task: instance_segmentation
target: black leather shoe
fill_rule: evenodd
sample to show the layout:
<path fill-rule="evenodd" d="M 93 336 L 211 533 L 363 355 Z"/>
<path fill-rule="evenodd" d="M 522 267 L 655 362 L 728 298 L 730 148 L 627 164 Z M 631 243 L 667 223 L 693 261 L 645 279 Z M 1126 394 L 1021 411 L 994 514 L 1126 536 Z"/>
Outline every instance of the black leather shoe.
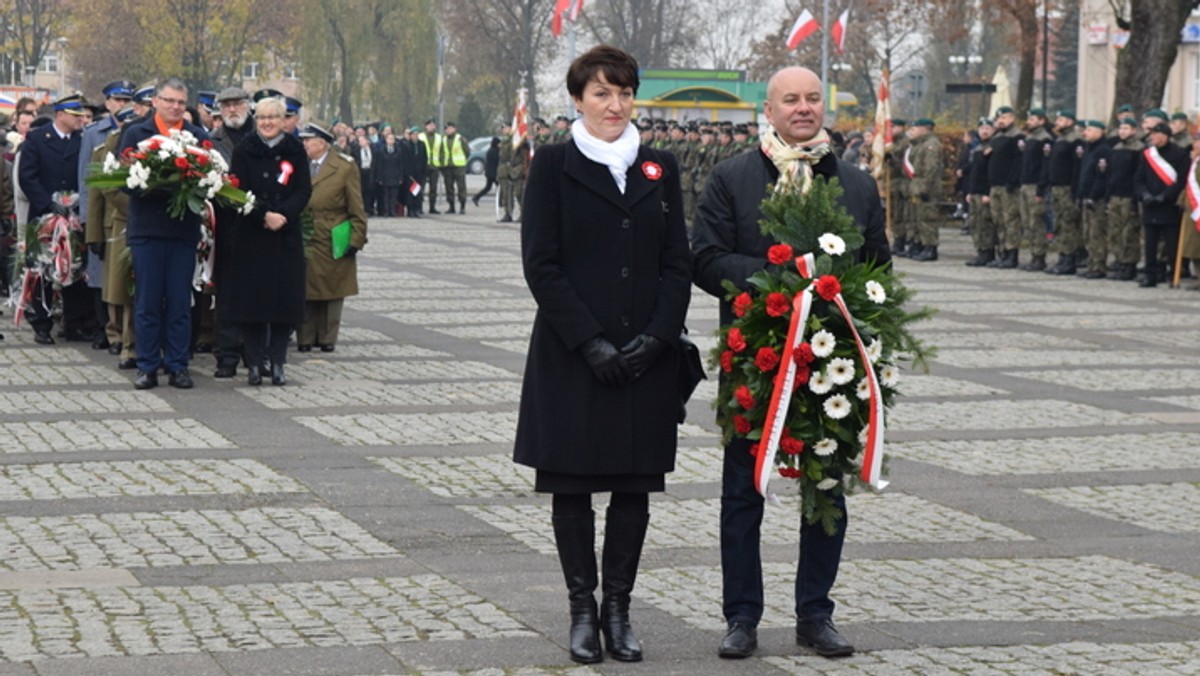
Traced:
<path fill-rule="evenodd" d="M 320 347 L 321 352 L 328 353 L 335 351 L 335 346 L 332 344 L 321 344 Z"/>
<path fill-rule="evenodd" d="M 92 340 L 92 348 L 95 350 L 106 350 L 112 346 L 105 335 L 101 334 Z"/>
<path fill-rule="evenodd" d="M 479 199 L 480 199 L 478 195 L 477 195 L 472 198 L 473 205 L 474 204 L 477 208 L 479 205 Z"/>
<path fill-rule="evenodd" d="M 134 382 L 135 389 L 141 390 L 152 389 L 158 385 L 157 372 L 151 372 L 139 371 L 137 377 Z"/>
<path fill-rule="evenodd" d="M 93 338 L 89 335 L 75 329 L 63 330 L 63 338 L 68 342 L 92 342 Z"/>
<path fill-rule="evenodd" d="M 272 385 L 281 386 L 286 384 L 286 379 L 284 371 L 284 366 L 281 364 L 272 364 L 270 368 Z"/>
<path fill-rule="evenodd" d="M 130 359 L 121 360 L 118 364 L 117 368 L 120 370 L 131 370 L 136 369 L 137 365 L 136 359 L 132 358 L 128 358 Z"/>
<path fill-rule="evenodd" d="M 120 354 L 123 348 L 123 343 L 110 343 L 107 349 L 109 354 L 115 356 Z"/>
<path fill-rule="evenodd" d="M 55 340 L 48 331 L 35 331 L 34 338 L 35 343 L 43 345 L 50 345 L 55 344 Z"/>
<path fill-rule="evenodd" d="M 837 657 L 853 655 L 854 648 L 837 630 L 831 618 L 823 618 L 818 620 L 806 621 L 798 621 L 796 627 L 796 637 L 797 645 L 808 645 L 819 655 L 827 657 Z"/>
<path fill-rule="evenodd" d="M 262 376 L 259 367 L 255 366 L 248 366 L 248 374 L 247 381 L 250 386 L 258 386 L 262 384 Z"/>
<path fill-rule="evenodd" d="M 213 353 L 213 345 L 210 343 L 197 343 L 194 350 L 195 353 Z"/>
<path fill-rule="evenodd" d="M 234 377 L 236 375 L 237 367 L 236 363 L 219 363 L 214 373 L 214 378 L 222 379 Z"/>
<path fill-rule="evenodd" d="M 507 214 L 506 213 L 499 221 L 499 222 L 504 223 L 508 223 L 513 222 L 513 219 L 511 215 Z"/>
<path fill-rule="evenodd" d="M 736 622 L 730 625 L 720 645 L 718 652 L 719 657 L 729 659 L 740 659 L 752 656 L 757 648 L 757 634 L 756 627 L 744 623 Z"/>
<path fill-rule="evenodd" d="M 449 214 L 456 214 L 455 207 L 451 206 L 447 209 L 446 213 Z"/>
<path fill-rule="evenodd" d="M 189 389 L 193 387 L 194 383 L 187 369 L 182 369 L 172 373 L 168 376 L 168 383 L 173 387 L 180 389 Z"/>
<path fill-rule="evenodd" d="M 297 346 L 297 351 L 303 353 L 311 352 L 313 346 L 309 344 L 301 344 Z"/>

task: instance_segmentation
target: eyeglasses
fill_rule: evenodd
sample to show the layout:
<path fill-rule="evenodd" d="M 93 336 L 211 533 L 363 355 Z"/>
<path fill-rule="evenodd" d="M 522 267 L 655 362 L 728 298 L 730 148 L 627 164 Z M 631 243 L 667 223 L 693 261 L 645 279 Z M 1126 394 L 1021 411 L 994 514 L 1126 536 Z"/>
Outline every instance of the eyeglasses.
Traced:
<path fill-rule="evenodd" d="M 167 98 L 162 96 L 158 96 L 157 98 L 164 103 L 168 105 L 175 106 L 186 106 L 187 102 L 186 100 L 182 99 Z"/>
<path fill-rule="evenodd" d="M 262 120 L 279 120 L 283 119 L 283 116 L 279 115 L 258 115 L 255 119 Z"/>

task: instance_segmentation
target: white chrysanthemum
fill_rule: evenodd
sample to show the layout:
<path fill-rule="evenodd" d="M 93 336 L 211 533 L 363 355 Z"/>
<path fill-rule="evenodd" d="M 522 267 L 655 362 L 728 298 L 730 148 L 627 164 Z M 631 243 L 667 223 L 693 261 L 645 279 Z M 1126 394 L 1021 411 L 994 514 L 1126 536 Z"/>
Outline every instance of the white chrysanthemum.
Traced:
<path fill-rule="evenodd" d="M 846 248 L 844 240 L 840 237 L 831 233 L 825 233 L 818 238 L 818 243 L 822 250 L 831 255 L 841 255 L 845 252 Z"/>
<path fill-rule="evenodd" d="M 856 395 L 859 400 L 867 400 L 870 396 L 870 388 L 868 379 L 865 377 L 859 381 L 856 388 Z"/>
<path fill-rule="evenodd" d="M 894 388 L 898 382 L 899 378 L 899 370 L 893 365 L 889 364 L 883 366 L 880 370 L 880 382 L 885 386 Z"/>
<path fill-rule="evenodd" d="M 808 384 L 811 391 L 816 394 L 821 395 L 828 393 L 832 389 L 833 384 L 829 377 L 822 372 L 814 372 L 811 376 Z"/>
<path fill-rule="evenodd" d="M 116 171 L 120 168 L 120 163 L 112 152 L 106 154 L 103 164 L 103 173 L 112 173 Z"/>
<path fill-rule="evenodd" d="M 240 214 L 247 215 L 253 211 L 256 201 L 255 195 L 251 192 L 247 191 L 246 196 L 246 203 L 240 208 Z"/>
<path fill-rule="evenodd" d="M 826 415 L 835 420 L 845 418 L 851 411 L 851 405 L 849 400 L 842 394 L 836 394 L 825 400 L 823 407 Z"/>
<path fill-rule="evenodd" d="M 864 426 L 858 431 L 857 439 L 860 445 L 865 446 L 868 438 L 868 427 Z M 860 457 L 861 459 L 861 452 Z"/>
<path fill-rule="evenodd" d="M 881 340 L 877 339 L 873 339 L 866 349 L 867 356 L 871 363 L 876 363 L 882 355 L 883 346 Z"/>
<path fill-rule="evenodd" d="M 825 330 L 820 330 L 812 336 L 810 343 L 814 356 L 820 358 L 828 357 L 833 352 L 836 342 L 834 335 Z"/>
<path fill-rule="evenodd" d="M 174 156 L 170 151 L 165 148 L 161 148 L 156 154 L 160 160 L 168 160 L 173 158 Z"/>
<path fill-rule="evenodd" d="M 841 385 L 846 384 L 852 381 L 855 373 L 854 362 L 846 358 L 834 358 L 829 363 L 827 367 L 827 374 L 834 385 Z"/>
<path fill-rule="evenodd" d="M 836 440 L 825 438 L 823 438 L 814 445 L 813 452 L 818 456 L 828 456 L 833 454 L 838 448 L 838 444 Z"/>
<path fill-rule="evenodd" d="M 887 297 L 884 287 L 874 280 L 868 280 L 865 285 L 866 293 L 868 298 L 875 303 L 880 304 L 884 303 Z"/>
<path fill-rule="evenodd" d="M 838 485 L 839 481 L 833 478 L 826 478 L 819 482 L 816 486 L 818 490 L 828 491 Z"/>

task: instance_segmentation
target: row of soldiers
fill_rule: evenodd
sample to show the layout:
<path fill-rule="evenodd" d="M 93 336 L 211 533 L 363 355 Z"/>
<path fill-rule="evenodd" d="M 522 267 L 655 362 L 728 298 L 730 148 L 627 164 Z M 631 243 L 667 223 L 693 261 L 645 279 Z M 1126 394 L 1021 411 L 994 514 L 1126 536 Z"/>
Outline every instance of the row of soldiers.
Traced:
<path fill-rule="evenodd" d="M 1127 280 L 1136 279 L 1139 256 L 1145 257 L 1145 273 L 1138 284 L 1149 288 L 1164 280 L 1167 265 L 1174 261 L 1181 214 L 1178 202 L 1187 180 L 1192 142 L 1186 114 L 1168 115 L 1160 109 L 1147 110 L 1138 121 L 1129 106 L 1119 108 L 1117 127 L 1111 130 L 1100 120 L 1078 120 L 1073 110 L 1059 110 L 1051 130 L 1045 110 L 1031 109 L 1023 130 L 1017 129 L 1015 113 L 1007 106 L 997 110 L 994 119 L 981 119 L 977 132 L 981 141 L 968 158 L 965 175 L 972 234 L 977 256 L 966 265 L 1041 271 L 1051 274 Z M 1058 259 L 1053 265 L 1046 264 L 1051 232 Z M 1030 254 L 1029 260 L 1020 265 L 1019 252 L 1024 247 Z M 1053 226 L 1047 227 L 1047 205 Z"/>
<path fill-rule="evenodd" d="M 938 226 L 941 220 L 938 213 L 942 189 L 944 166 L 942 147 L 939 137 L 934 133 L 935 122 L 928 118 L 919 118 L 909 125 L 906 120 L 896 119 L 891 120 L 894 141 L 887 157 L 887 173 L 885 191 L 889 192 L 889 216 L 893 239 L 893 255 L 920 261 L 936 261 L 938 257 L 939 233 Z"/>
<path fill-rule="evenodd" d="M 657 122 L 652 124 L 647 120 L 638 125 L 643 145 L 672 152 L 678 160 L 685 218 L 689 223 L 693 220 L 698 199 L 706 184 L 710 172 L 716 164 L 758 145 L 757 124 L 733 125 L 730 121 L 714 124 L 692 121 L 686 124 Z"/>

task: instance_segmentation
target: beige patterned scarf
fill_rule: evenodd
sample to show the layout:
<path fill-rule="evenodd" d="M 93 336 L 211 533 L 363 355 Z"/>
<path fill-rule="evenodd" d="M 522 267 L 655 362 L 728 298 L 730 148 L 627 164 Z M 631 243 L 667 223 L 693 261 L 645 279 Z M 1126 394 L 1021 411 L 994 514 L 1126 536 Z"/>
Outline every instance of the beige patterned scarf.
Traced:
<path fill-rule="evenodd" d="M 807 193 L 813 177 L 813 166 L 832 150 L 830 139 L 823 128 L 812 138 L 802 144 L 789 145 L 783 140 L 775 129 L 771 128 L 761 138 L 761 150 L 770 159 L 780 172 L 780 177 L 777 189 L 794 182 L 799 182 L 802 192 Z"/>

